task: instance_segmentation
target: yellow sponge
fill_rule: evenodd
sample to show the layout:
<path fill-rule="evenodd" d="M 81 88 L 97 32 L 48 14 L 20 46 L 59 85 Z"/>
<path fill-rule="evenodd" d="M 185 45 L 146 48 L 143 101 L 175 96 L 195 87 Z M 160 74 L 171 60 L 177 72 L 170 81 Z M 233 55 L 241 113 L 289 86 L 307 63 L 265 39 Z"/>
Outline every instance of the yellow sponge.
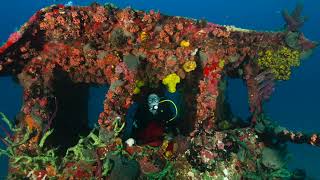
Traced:
<path fill-rule="evenodd" d="M 195 61 L 186 61 L 188 62 L 184 63 L 183 68 L 186 72 L 189 72 L 195 70 L 195 69 L 197 66 Z"/>
<path fill-rule="evenodd" d="M 180 42 L 180 46 L 183 47 L 189 47 L 190 46 L 190 42 L 185 40 L 183 40 Z"/>
<path fill-rule="evenodd" d="M 162 81 L 163 84 L 167 86 L 169 92 L 172 93 L 176 92 L 176 86 L 179 82 L 180 84 L 180 78 L 176 73 L 172 73 L 172 74 L 167 75 Z"/>
<path fill-rule="evenodd" d="M 140 80 L 137 80 L 136 82 L 136 86 L 133 93 L 135 94 L 139 94 L 141 89 L 140 89 L 143 85 L 144 87 L 144 82 Z"/>

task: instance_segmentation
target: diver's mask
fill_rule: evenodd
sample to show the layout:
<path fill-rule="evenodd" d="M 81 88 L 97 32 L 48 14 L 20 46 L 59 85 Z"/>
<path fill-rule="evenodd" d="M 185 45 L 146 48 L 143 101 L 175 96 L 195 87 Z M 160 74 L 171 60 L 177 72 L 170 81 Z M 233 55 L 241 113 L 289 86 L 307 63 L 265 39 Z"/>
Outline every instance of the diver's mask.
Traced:
<path fill-rule="evenodd" d="M 148 101 L 149 111 L 154 115 L 156 114 L 159 107 L 160 99 L 156 94 L 150 94 L 148 97 Z"/>

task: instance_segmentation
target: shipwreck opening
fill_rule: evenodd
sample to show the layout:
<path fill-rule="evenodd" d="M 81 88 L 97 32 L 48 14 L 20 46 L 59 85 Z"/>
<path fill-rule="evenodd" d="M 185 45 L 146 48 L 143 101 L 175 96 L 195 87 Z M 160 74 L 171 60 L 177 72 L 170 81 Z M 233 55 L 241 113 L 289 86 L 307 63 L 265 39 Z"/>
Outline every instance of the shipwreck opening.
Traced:
<path fill-rule="evenodd" d="M 237 117 L 242 118 L 240 119 L 244 120 L 248 119 L 251 114 L 250 111 L 248 100 L 248 90 L 243 80 L 241 79 L 235 79 L 227 78 L 227 87 L 226 92 L 227 96 L 227 100 L 231 109 L 233 114 Z"/>
<path fill-rule="evenodd" d="M 49 136 L 46 142 L 46 145 L 57 149 L 57 153 L 60 155 L 64 155 L 67 149 L 77 144 L 81 136 L 83 137 L 88 135 L 90 131 L 88 124 L 88 108 L 89 86 L 88 84 L 76 83 L 72 82 L 72 81 L 65 72 L 57 70 L 55 73 L 55 79 L 53 83 L 54 95 L 57 99 L 58 107 L 56 117 L 53 119 L 51 127 L 54 129 L 53 133 Z"/>
<path fill-rule="evenodd" d="M 195 116 L 195 111 L 188 110 L 185 100 L 185 91 L 181 88 L 177 88 L 177 92 L 170 93 L 165 86 L 160 86 L 155 88 L 147 87 L 142 87 L 141 92 L 133 97 L 134 102 L 128 110 L 126 114 L 126 125 L 124 130 L 122 133 L 122 139 L 126 140 L 132 137 L 138 145 L 143 145 L 160 146 L 163 142 L 164 139 L 172 139 L 179 135 L 187 136 L 190 132 L 193 126 L 192 121 L 188 121 L 188 118 Z"/>
<path fill-rule="evenodd" d="M 219 83 L 219 95 L 217 101 L 216 115 L 217 117 L 217 129 L 224 130 L 237 127 L 244 127 L 249 126 L 249 119 L 251 114 L 249 108 L 247 88 L 244 83 L 242 79 L 227 77 L 223 77 Z"/>
<path fill-rule="evenodd" d="M 88 108 L 88 124 L 89 128 L 93 129 L 96 126 L 98 122 L 97 123 L 100 113 L 104 111 L 103 110 L 104 102 L 106 94 L 110 86 L 107 84 L 103 84 L 105 85 L 91 85 L 89 88 Z"/>

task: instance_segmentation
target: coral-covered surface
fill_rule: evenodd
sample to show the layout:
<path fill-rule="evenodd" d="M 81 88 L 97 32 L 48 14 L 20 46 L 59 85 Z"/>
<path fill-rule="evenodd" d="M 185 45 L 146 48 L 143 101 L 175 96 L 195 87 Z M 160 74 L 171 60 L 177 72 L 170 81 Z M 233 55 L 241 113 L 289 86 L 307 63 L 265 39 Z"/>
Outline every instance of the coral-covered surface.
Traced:
<path fill-rule="evenodd" d="M 285 30 L 277 32 L 260 32 L 209 23 L 204 21 L 164 15 L 154 11 L 147 12 L 130 9 L 119 9 L 109 5 L 92 4 L 86 7 L 67 7 L 56 5 L 38 11 L 19 31 L 12 34 L 4 45 L 0 47 L 0 75 L 15 75 L 24 89 L 23 106 L 14 126 L 2 113 L 4 125 L 8 126 L 7 137 L 1 139 L 8 148 L 0 153 L 10 157 L 10 168 L 9 177 L 13 179 L 28 177 L 35 179 L 141 179 L 243 179 L 264 178 L 278 179 L 303 178 L 303 172 L 299 170 L 290 173 L 285 166 L 285 142 L 306 143 L 320 147 L 319 134 L 306 134 L 290 131 L 275 124 L 264 115 L 263 102 L 271 97 L 275 80 L 289 80 L 292 66 L 300 66 L 300 59 L 310 53 L 316 44 L 306 39 L 299 29 L 303 23 L 298 9 L 292 15 L 284 13 L 287 25 Z M 75 84 L 102 85 L 111 85 L 104 99 L 104 109 L 98 118 L 99 127 L 93 129 L 89 135 L 81 138 L 76 145 L 67 149 L 65 155 L 58 155 L 55 150 L 46 145 L 46 140 L 54 131 L 53 122 L 59 109 L 59 100 L 55 95 L 54 81 L 59 81 L 62 73 Z M 126 119 L 126 112 L 138 96 L 142 87 L 157 88 L 161 86 L 168 88 L 168 93 L 183 92 L 185 113 L 179 123 L 185 126 L 184 132 L 168 139 L 165 134 L 163 140 L 155 146 L 125 143 L 122 137 L 123 130 L 129 125 Z M 251 115 L 248 121 L 238 119 L 232 115 L 225 97 L 226 77 L 243 79 L 247 85 Z"/>

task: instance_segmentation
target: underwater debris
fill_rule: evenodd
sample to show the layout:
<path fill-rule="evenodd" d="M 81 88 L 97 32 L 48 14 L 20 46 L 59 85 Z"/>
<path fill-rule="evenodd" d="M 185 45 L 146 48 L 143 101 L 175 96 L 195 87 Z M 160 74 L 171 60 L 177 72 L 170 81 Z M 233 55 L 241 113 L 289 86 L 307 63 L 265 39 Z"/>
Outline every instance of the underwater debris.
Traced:
<path fill-rule="evenodd" d="M 20 179 L 24 177 L 47 179 L 186 179 L 263 179 L 267 177 L 278 179 L 288 179 L 304 176 L 302 171 L 289 172 L 280 153 L 285 152 L 285 142 L 304 143 L 320 147 L 320 134 L 309 134 L 290 131 L 275 124 L 264 115 L 263 104 L 272 94 L 275 80 L 288 80 L 291 72 L 290 67 L 299 65 L 302 54 L 308 54 L 316 47 L 316 43 L 307 39 L 298 31 L 305 21 L 301 16 L 301 6 L 291 14 L 284 12 L 286 30 L 277 32 L 260 32 L 215 24 L 186 18 L 164 15 L 154 11 L 146 12 L 129 8 L 121 9 L 108 5 L 93 4 L 86 7 L 56 5 L 39 10 L 18 32 L 12 34 L 4 45 L 0 47 L 0 76 L 17 76 L 24 90 L 22 107 L 15 126 L 1 113 L 4 126 L 0 126 L 6 133 L 6 137 L 0 137 L 7 148 L 0 150 L 0 154 L 10 157 L 9 179 Z M 77 143 L 70 143 L 65 152 L 57 153 L 60 145 L 55 146 L 49 139 L 55 132 L 55 122 L 69 117 L 73 120 L 74 126 L 82 123 L 79 118 L 72 119 L 67 112 L 61 113 L 67 94 L 58 95 L 56 81 L 69 82 L 69 86 L 80 92 L 82 98 L 86 98 L 86 88 L 92 85 L 110 85 L 104 101 L 104 108 L 98 119 L 99 126 L 87 133 L 82 135 Z M 234 78 L 240 78 L 247 84 L 251 114 L 250 123 L 240 122 L 226 106 L 223 82 L 227 76 Z M 79 113 L 85 111 L 77 99 L 67 99 L 73 102 Z M 128 115 L 128 108 L 138 106 L 132 115 Z M 149 96 L 156 97 L 156 103 L 147 103 Z M 224 118 L 219 118 L 219 114 L 229 114 Z M 81 88 L 73 87 L 79 85 L 87 85 Z M 137 132 L 131 133 L 132 128 Z"/>

